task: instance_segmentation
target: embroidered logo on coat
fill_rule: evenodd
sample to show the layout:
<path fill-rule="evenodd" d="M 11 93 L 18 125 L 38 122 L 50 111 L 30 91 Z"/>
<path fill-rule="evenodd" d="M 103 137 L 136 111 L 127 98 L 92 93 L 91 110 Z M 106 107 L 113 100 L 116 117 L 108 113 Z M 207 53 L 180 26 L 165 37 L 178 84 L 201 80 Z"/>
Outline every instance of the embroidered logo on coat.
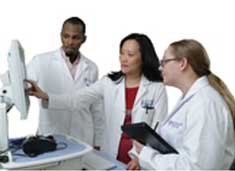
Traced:
<path fill-rule="evenodd" d="M 170 124 L 168 125 L 174 128 L 178 128 L 183 126 L 183 123 L 178 122 L 174 121 L 171 120 L 171 122 L 170 120 L 168 124 Z"/>

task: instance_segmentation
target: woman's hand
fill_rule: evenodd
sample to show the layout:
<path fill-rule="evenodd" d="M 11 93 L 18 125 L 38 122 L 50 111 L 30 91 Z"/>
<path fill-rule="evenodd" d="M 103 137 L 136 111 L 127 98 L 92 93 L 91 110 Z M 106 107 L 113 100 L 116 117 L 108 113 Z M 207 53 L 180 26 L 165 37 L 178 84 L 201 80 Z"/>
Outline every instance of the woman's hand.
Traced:
<path fill-rule="evenodd" d="M 140 153 L 144 146 L 138 142 L 137 141 L 133 141 L 133 145 L 135 146 L 137 154 L 138 153 Z"/>
<path fill-rule="evenodd" d="M 140 167 L 138 158 L 137 157 L 133 159 L 127 164 L 127 170 L 140 170 Z"/>
<path fill-rule="evenodd" d="M 127 170 L 140 170 L 141 168 L 140 169 L 139 159 L 136 157 L 130 161 L 127 165 Z M 134 144 L 137 153 L 140 153 L 142 149 L 144 146 L 138 142 L 137 141 L 133 141 L 133 146 Z"/>
<path fill-rule="evenodd" d="M 48 97 L 47 93 L 46 93 L 38 86 L 37 85 L 34 81 L 30 80 L 24 80 L 32 86 L 26 89 L 26 93 L 29 95 L 34 96 L 43 100 L 48 100 L 49 97 Z"/>

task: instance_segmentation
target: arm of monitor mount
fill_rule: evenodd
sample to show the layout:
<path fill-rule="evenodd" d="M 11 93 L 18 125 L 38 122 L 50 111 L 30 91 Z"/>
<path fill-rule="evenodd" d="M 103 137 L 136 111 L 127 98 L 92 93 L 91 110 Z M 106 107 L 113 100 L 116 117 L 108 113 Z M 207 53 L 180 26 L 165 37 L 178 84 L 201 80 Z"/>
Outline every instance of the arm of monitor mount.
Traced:
<path fill-rule="evenodd" d="M 5 103 L 6 105 L 6 111 L 9 112 L 10 110 L 14 105 L 13 101 L 12 100 L 12 93 L 10 85 L 9 71 L 5 72 L 5 73 L 0 75 L 0 79 L 3 85 L 3 86 L 0 90 L 0 103 Z"/>
<path fill-rule="evenodd" d="M 11 99 L 8 95 L 9 94 L 11 94 L 10 86 L 5 86 L 4 88 L 0 89 L 1 93 L 0 91 L 0 103 L 5 103 L 6 105 L 5 107 L 7 114 L 10 110 L 14 105 L 14 104 Z"/>
<path fill-rule="evenodd" d="M 0 103 L 0 138 L 1 136 L 0 141 L 0 153 L 2 153 L 8 149 L 8 122 L 6 108 L 6 104 L 4 103 Z"/>
<path fill-rule="evenodd" d="M 0 103 L 0 138 L 1 136 L 0 141 L 0 161 L 1 163 L 5 163 L 9 161 L 9 158 L 11 162 L 12 160 L 12 156 L 10 150 L 9 152 L 8 137 L 8 121 L 6 109 L 6 104 L 4 103 Z"/>
<path fill-rule="evenodd" d="M 13 104 L 11 98 L 12 93 L 11 92 L 10 86 L 2 86 L 4 87 L 0 89 L 0 138 L 0 154 L 8 154 L 8 157 L 10 157 L 10 153 L 8 151 L 9 146 L 8 145 L 8 123 L 7 112 L 12 108 Z"/>

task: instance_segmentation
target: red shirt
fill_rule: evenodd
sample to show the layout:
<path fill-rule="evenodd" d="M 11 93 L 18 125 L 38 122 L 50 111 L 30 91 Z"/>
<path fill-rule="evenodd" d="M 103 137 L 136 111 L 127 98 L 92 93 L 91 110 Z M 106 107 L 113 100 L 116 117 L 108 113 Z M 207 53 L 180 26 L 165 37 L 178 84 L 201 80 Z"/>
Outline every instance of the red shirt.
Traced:
<path fill-rule="evenodd" d="M 122 133 L 119 145 L 118 153 L 117 158 L 120 161 L 126 164 L 131 160 L 131 159 L 128 154 L 128 152 L 132 147 L 132 141 L 128 136 L 127 134 L 123 133 Z M 138 90 L 138 87 L 133 87 L 135 88 L 126 88 L 126 94 L 125 98 L 126 102 L 126 114 L 123 125 L 130 124 L 131 124 L 131 111 L 133 107 L 135 100 L 136 95 Z"/>

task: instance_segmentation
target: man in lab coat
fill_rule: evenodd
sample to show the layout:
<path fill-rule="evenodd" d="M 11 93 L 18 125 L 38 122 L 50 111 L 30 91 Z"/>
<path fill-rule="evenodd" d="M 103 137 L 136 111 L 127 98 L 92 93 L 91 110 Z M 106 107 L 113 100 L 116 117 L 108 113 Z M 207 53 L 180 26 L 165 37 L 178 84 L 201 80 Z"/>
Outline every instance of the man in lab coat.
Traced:
<path fill-rule="evenodd" d="M 62 28 L 61 35 L 62 47 L 56 50 L 35 56 L 27 66 L 28 78 L 35 81 L 46 91 L 52 94 L 60 94 L 69 93 L 77 91 L 82 91 L 82 88 L 86 87 L 95 82 L 98 78 L 98 69 L 95 63 L 84 56 L 79 50 L 81 46 L 85 41 L 86 37 L 85 33 L 86 29 L 85 23 L 78 17 L 71 17 L 64 21 Z M 52 110 L 43 108 L 40 103 L 40 110 L 38 132 L 40 134 L 64 134 L 73 136 L 94 146 L 99 148 L 102 138 L 103 126 L 104 119 L 102 113 L 101 101 L 89 107 L 81 107 L 81 110 Z"/>

